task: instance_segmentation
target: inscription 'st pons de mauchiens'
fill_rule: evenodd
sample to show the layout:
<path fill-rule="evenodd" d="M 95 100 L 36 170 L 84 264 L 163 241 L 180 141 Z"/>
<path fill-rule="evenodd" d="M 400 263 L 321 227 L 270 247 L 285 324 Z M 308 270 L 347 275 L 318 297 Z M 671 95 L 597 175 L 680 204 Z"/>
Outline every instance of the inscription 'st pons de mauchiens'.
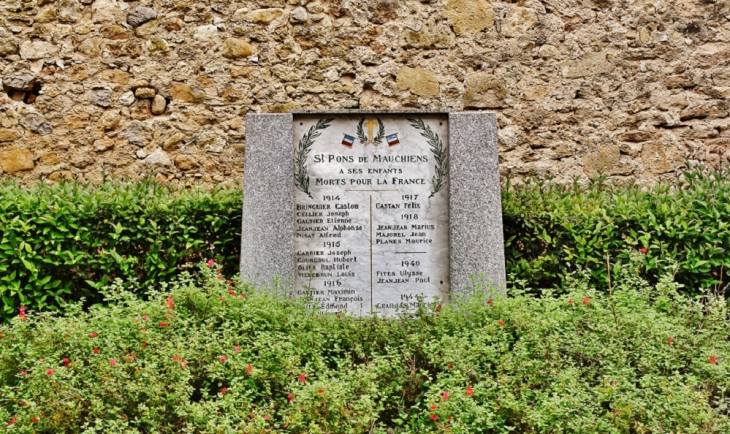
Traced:
<path fill-rule="evenodd" d="M 374 313 L 388 316 L 415 310 L 419 304 L 446 298 L 449 291 L 449 202 L 448 121 L 446 116 L 429 114 L 397 115 L 299 115 L 294 118 L 294 172 L 295 294 L 309 298 L 310 309 L 330 313 L 347 311 L 360 315 Z"/>

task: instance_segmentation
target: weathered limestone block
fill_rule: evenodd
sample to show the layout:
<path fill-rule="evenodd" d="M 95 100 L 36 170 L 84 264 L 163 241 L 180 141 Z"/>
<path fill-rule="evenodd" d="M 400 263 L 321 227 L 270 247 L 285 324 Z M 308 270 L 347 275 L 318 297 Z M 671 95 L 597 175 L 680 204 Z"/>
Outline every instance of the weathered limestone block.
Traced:
<path fill-rule="evenodd" d="M 199 102 L 204 100 L 206 95 L 203 91 L 197 88 L 192 87 L 184 83 L 177 82 L 173 82 L 171 85 L 170 95 L 171 94 L 173 100 L 191 103 Z"/>
<path fill-rule="evenodd" d="M 414 68 L 406 67 L 402 67 L 398 72 L 396 81 L 399 89 L 407 90 L 416 95 L 437 95 L 439 92 L 439 83 L 436 75 L 432 72 L 426 69 L 418 67 Z"/>
<path fill-rule="evenodd" d="M 32 60 L 40 59 L 58 54 L 58 47 L 51 43 L 37 40 L 35 41 L 26 41 L 21 44 L 19 54 L 23 59 Z"/>
<path fill-rule="evenodd" d="M 147 48 L 150 53 L 166 53 L 170 51 L 170 47 L 168 43 L 163 39 L 159 37 L 155 36 L 151 36 L 147 43 Z"/>
<path fill-rule="evenodd" d="M 27 149 L 16 146 L 11 146 L 1 153 L 0 154 L 0 167 L 2 167 L 3 171 L 7 173 L 15 173 L 21 171 L 32 170 L 34 167 L 33 156 L 31 152 Z"/>
<path fill-rule="evenodd" d="M 98 37 L 90 37 L 81 42 L 78 47 L 78 51 L 90 57 L 97 57 L 101 51 L 101 47 L 102 39 Z"/>
<path fill-rule="evenodd" d="M 36 83 L 36 77 L 30 74 L 26 73 L 15 73 L 4 76 L 2 80 L 3 86 L 6 90 L 13 89 L 23 91 L 31 91 Z"/>
<path fill-rule="evenodd" d="M 582 160 L 584 173 L 590 178 L 596 177 L 602 174 L 610 175 L 611 174 L 615 174 L 620 160 L 620 151 L 618 147 L 610 146 L 602 146 L 596 151 L 583 156 Z"/>
<path fill-rule="evenodd" d="M 186 137 L 184 133 L 178 132 L 173 135 L 164 141 L 163 146 L 164 151 L 172 151 L 177 150 Z"/>
<path fill-rule="evenodd" d="M 157 18 L 157 13 L 154 9 L 146 7 L 138 6 L 130 11 L 127 16 L 127 22 L 134 27 L 137 27 L 147 22 Z"/>
<path fill-rule="evenodd" d="M 159 95 L 155 95 L 151 105 L 151 111 L 153 115 L 159 115 L 164 113 L 166 106 L 167 102 L 166 102 L 165 98 L 158 94 Z"/>
<path fill-rule="evenodd" d="M 611 62 L 608 61 L 606 53 L 602 52 L 590 53 L 584 56 L 583 60 L 567 62 L 566 66 L 563 69 L 563 78 L 579 78 L 608 73 L 612 71 L 614 67 Z"/>
<path fill-rule="evenodd" d="M 300 6 L 293 10 L 290 17 L 290 22 L 294 24 L 298 24 L 305 23 L 308 19 L 308 14 L 305 8 Z"/>
<path fill-rule="evenodd" d="M 522 7 L 513 7 L 507 14 L 502 27 L 502 33 L 508 37 L 517 37 L 521 36 L 534 27 L 539 21 L 538 15 L 533 9 Z"/>
<path fill-rule="evenodd" d="M 92 88 L 90 97 L 92 103 L 101 107 L 105 108 L 111 106 L 112 98 L 111 90 L 109 88 L 101 87 Z"/>
<path fill-rule="evenodd" d="M 622 133 L 615 138 L 620 141 L 637 143 L 638 142 L 642 142 L 650 140 L 654 138 L 654 134 L 644 131 L 628 131 L 630 132 Z"/>
<path fill-rule="evenodd" d="M 154 88 L 148 87 L 138 87 L 135 91 L 135 96 L 138 98 L 154 98 L 156 94 L 156 92 Z"/>
<path fill-rule="evenodd" d="M 277 8 L 270 8 L 266 9 L 260 9 L 252 11 L 243 16 L 243 19 L 248 22 L 251 22 L 255 24 L 269 24 L 281 16 L 282 16 L 284 12 L 283 9 Z"/>
<path fill-rule="evenodd" d="M 5 142 L 11 142 L 16 140 L 22 137 L 20 133 L 17 131 L 13 129 L 0 129 L 0 143 Z"/>
<path fill-rule="evenodd" d="M 37 134 L 44 135 L 48 134 L 52 131 L 52 127 L 50 123 L 46 121 L 45 117 L 38 113 L 30 113 L 25 116 L 21 118 L 19 122 L 22 126 L 26 128 L 32 132 Z"/>
<path fill-rule="evenodd" d="M 61 163 L 61 160 L 57 152 L 49 152 L 42 154 L 38 162 L 42 165 L 51 166 Z"/>
<path fill-rule="evenodd" d="M 251 45 L 247 42 L 243 40 L 234 38 L 226 39 L 223 45 L 223 50 L 222 55 L 227 58 L 236 59 L 251 56 L 253 53 L 253 49 Z"/>
<path fill-rule="evenodd" d="M 151 166 L 168 166 L 172 164 L 172 162 L 169 157 L 167 153 L 161 149 L 158 148 L 153 152 L 144 158 L 142 162 L 143 164 Z"/>
<path fill-rule="evenodd" d="M 683 163 L 681 154 L 676 146 L 672 145 L 657 143 L 647 143 L 642 146 L 641 157 L 645 172 L 656 175 L 673 171 L 681 167 Z"/>
<path fill-rule="evenodd" d="M 107 39 L 114 40 L 122 40 L 130 38 L 131 35 L 121 26 L 117 25 L 109 25 L 101 28 L 99 31 L 102 36 Z"/>
<path fill-rule="evenodd" d="M 99 121 L 99 123 L 103 130 L 107 131 L 115 129 L 119 125 L 121 121 L 121 116 L 118 111 L 106 111 L 102 116 Z"/>
<path fill-rule="evenodd" d="M 118 22 L 123 15 L 122 10 L 117 0 L 95 0 L 91 5 L 93 21 L 97 23 L 110 22 Z"/>
<path fill-rule="evenodd" d="M 41 10 L 37 16 L 36 14 L 35 23 L 49 23 L 57 19 L 57 9 L 50 7 Z"/>
<path fill-rule="evenodd" d="M 129 83 L 130 78 L 130 74 L 126 72 L 114 69 L 107 69 L 102 72 L 102 79 L 105 81 L 109 81 L 114 83 L 123 85 Z"/>
<path fill-rule="evenodd" d="M 174 163 L 177 168 L 184 171 L 190 170 L 198 167 L 197 161 L 191 157 L 187 155 L 179 155 L 174 158 Z"/>
<path fill-rule="evenodd" d="M 16 40 L 13 36 L 8 33 L 4 32 L 0 32 L 0 56 L 9 56 L 18 53 L 19 48 Z"/>
<path fill-rule="evenodd" d="M 81 17 L 82 11 L 82 5 L 78 1 L 74 0 L 59 0 L 57 6 L 57 12 L 58 20 L 62 23 L 75 23 L 79 21 Z"/>
<path fill-rule="evenodd" d="M 494 11 L 490 3 L 486 0 L 449 0 L 446 4 L 446 10 L 448 19 L 454 31 L 458 35 L 473 35 L 493 26 L 494 20 Z"/>
<path fill-rule="evenodd" d="M 205 25 L 197 27 L 196 31 L 193 36 L 194 40 L 202 42 L 209 42 L 217 38 L 218 34 L 218 30 L 216 26 L 211 24 L 212 25 Z"/>
<path fill-rule="evenodd" d="M 463 101 L 465 108 L 499 108 L 507 106 L 506 101 L 509 92 L 504 83 L 491 74 L 485 73 L 478 73 L 467 77 Z"/>
<path fill-rule="evenodd" d="M 408 29 L 403 33 L 403 41 L 402 45 L 407 47 L 422 48 L 435 48 L 440 49 L 453 47 L 456 43 L 454 35 L 448 27 L 444 24 L 437 24 L 433 25 L 426 25 L 419 31 Z"/>
<path fill-rule="evenodd" d="M 123 94 L 119 99 L 120 104 L 125 105 L 123 106 L 128 106 L 132 105 L 135 101 L 135 96 L 133 92 L 132 91 L 128 91 Z"/>
<path fill-rule="evenodd" d="M 110 139 L 100 139 L 93 142 L 94 150 L 94 151 L 99 152 L 105 152 L 109 150 L 114 149 L 115 145 L 115 144 L 114 140 Z"/>

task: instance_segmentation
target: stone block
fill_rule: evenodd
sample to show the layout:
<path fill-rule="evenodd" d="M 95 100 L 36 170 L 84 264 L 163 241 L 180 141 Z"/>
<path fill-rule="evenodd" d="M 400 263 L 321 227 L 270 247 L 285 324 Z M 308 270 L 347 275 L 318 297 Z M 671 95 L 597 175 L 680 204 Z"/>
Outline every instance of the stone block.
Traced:
<path fill-rule="evenodd" d="M 613 64 L 608 61 L 606 53 L 602 52 L 590 53 L 586 55 L 581 60 L 568 62 L 563 69 L 563 77 L 569 79 L 587 77 L 611 72 L 614 68 Z"/>
<path fill-rule="evenodd" d="M 152 114 L 156 115 L 160 115 L 164 113 L 166 108 L 167 102 L 164 97 L 160 95 L 156 95 L 153 100 L 151 106 L 151 110 Z"/>
<path fill-rule="evenodd" d="M 13 129 L 0 129 L 0 143 L 5 142 L 11 142 L 17 140 L 22 137 L 20 133 L 17 131 Z"/>
<path fill-rule="evenodd" d="M 171 85 L 170 95 L 171 94 L 173 100 L 191 103 L 199 102 L 205 100 L 205 93 L 201 90 L 197 88 L 192 87 L 184 83 L 177 82 L 173 82 Z"/>
<path fill-rule="evenodd" d="M 472 75 L 467 78 L 465 88 L 463 102 L 465 108 L 501 108 L 507 106 L 506 101 L 508 94 L 508 89 L 504 83 L 491 74 L 485 73 L 478 73 Z"/>
<path fill-rule="evenodd" d="M 234 38 L 226 39 L 223 45 L 223 50 L 222 55 L 227 58 L 233 59 L 237 59 L 250 56 L 253 54 L 253 49 L 251 45 L 247 42 L 243 40 Z"/>
<path fill-rule="evenodd" d="M 33 154 L 27 149 L 15 146 L 12 146 L 0 153 L 0 167 L 2 167 L 3 171 L 7 173 L 14 173 L 22 171 L 32 170 L 34 167 Z"/>
<path fill-rule="evenodd" d="M 493 26 L 494 20 L 494 11 L 490 3 L 486 0 L 448 0 L 446 4 L 446 11 L 449 22 L 457 35 L 473 35 Z"/>
<path fill-rule="evenodd" d="M 148 7 L 138 6 L 130 11 L 127 16 L 127 22 L 134 27 L 137 27 L 147 22 L 157 18 L 157 12 L 153 9 Z"/>
<path fill-rule="evenodd" d="M 399 89 L 407 90 L 416 95 L 427 95 L 431 96 L 439 94 L 439 84 L 436 75 L 432 72 L 426 69 L 418 67 L 414 68 L 406 67 L 402 67 L 398 72 L 396 81 Z"/>

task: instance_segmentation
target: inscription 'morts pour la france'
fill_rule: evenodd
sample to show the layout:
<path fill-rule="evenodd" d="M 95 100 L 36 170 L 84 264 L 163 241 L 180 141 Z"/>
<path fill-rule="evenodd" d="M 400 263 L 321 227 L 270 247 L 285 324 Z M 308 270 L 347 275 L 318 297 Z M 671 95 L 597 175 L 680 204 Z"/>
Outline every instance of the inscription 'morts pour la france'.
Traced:
<path fill-rule="evenodd" d="M 436 297 L 444 299 L 449 291 L 448 133 L 447 118 L 442 115 L 335 115 L 323 116 L 301 115 L 294 118 L 295 185 L 294 206 L 295 249 L 295 294 L 310 298 L 310 309 L 331 313 L 348 311 L 359 315 L 373 313 L 388 315 L 414 310 L 420 301 L 431 302 Z"/>

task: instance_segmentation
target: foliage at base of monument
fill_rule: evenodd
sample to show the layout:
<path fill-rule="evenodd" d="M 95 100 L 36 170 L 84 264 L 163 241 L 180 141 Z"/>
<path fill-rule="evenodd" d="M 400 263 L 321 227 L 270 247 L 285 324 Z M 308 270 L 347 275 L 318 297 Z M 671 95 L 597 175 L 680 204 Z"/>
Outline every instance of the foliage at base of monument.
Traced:
<path fill-rule="evenodd" d="M 584 278 L 569 281 L 562 296 L 534 297 L 517 293 L 488 300 L 479 296 L 450 305 L 430 305 L 409 319 L 360 318 L 331 315 L 321 316 L 304 309 L 304 300 L 272 295 L 282 289 L 262 291 L 226 278 L 212 262 L 198 275 L 202 283 L 186 277 L 142 300 L 119 283 L 105 290 L 107 304 L 86 312 L 76 303 L 60 314 L 27 312 L 0 327 L 0 421 L 7 432 L 28 433 L 150 433 L 404 433 L 427 432 L 458 433 L 666 433 L 671 432 L 730 433 L 730 330 L 726 300 L 710 294 L 694 300 L 680 294 L 680 286 L 665 276 L 652 286 L 638 277 L 639 260 L 616 276 L 610 293 L 593 290 Z"/>
<path fill-rule="evenodd" d="M 76 300 L 85 296 L 89 303 L 99 302 L 102 298 L 97 289 L 118 277 L 126 279 L 134 276 L 144 286 L 170 279 L 181 270 L 205 258 L 216 258 L 230 264 L 228 272 L 235 270 L 240 249 L 241 207 L 241 192 L 236 190 L 175 188 L 146 180 L 138 183 L 106 182 L 98 185 L 69 183 L 55 185 L 41 184 L 26 188 L 15 183 L 0 183 L 0 295 L 1 301 L 0 320 L 16 314 L 21 304 L 28 309 L 55 309 L 65 300 Z"/>
<path fill-rule="evenodd" d="M 659 184 L 649 190 L 636 185 L 622 186 L 605 183 L 605 176 L 583 187 L 577 183 L 570 186 L 553 184 L 549 182 L 529 182 L 516 188 L 508 186 L 503 189 L 503 202 L 507 267 L 513 284 L 530 286 L 534 288 L 560 287 L 577 266 L 590 270 L 594 283 L 607 289 L 610 270 L 616 271 L 625 265 L 631 252 L 642 252 L 643 275 L 653 283 L 673 265 L 678 264 L 675 279 L 693 294 L 702 288 L 725 289 L 730 282 L 730 167 L 718 171 L 689 169 L 677 185 Z"/>

